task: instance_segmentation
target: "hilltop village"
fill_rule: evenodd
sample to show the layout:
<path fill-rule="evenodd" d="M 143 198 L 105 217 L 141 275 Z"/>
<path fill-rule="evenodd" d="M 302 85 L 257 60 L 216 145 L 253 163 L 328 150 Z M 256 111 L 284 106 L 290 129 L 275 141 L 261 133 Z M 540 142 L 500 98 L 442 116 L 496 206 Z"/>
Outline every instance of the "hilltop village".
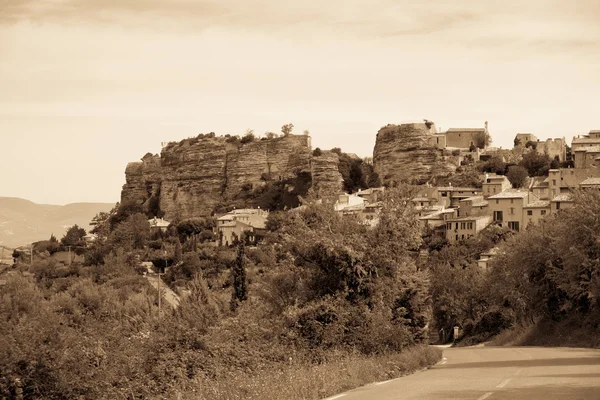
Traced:
<path fill-rule="evenodd" d="M 149 207 L 153 202 L 165 218 L 150 219 L 151 226 L 166 229 L 171 219 L 192 218 L 210 215 L 216 217 L 215 244 L 229 246 L 245 234 L 255 241 L 261 238 L 271 207 L 255 206 L 255 196 L 248 195 L 245 203 L 239 193 L 261 191 L 269 182 L 284 183 L 285 191 L 299 195 L 301 201 L 284 206 L 291 211 L 309 198 L 329 204 L 337 212 L 371 226 L 377 224 L 383 195 L 387 187 L 404 182 L 418 187 L 412 199 L 424 233 L 441 237 L 451 243 L 473 237 L 492 224 L 518 232 L 533 223 L 572 204 L 570 191 L 575 188 L 600 187 L 600 130 L 574 138 L 569 148 L 564 138 L 538 139 L 533 133 L 516 133 L 513 150 L 490 147 L 492 138 L 486 121 L 481 128 L 453 128 L 441 133 L 432 121 L 385 126 L 378 132 L 373 157 L 362 160 L 337 150 L 330 151 L 312 150 L 309 136 L 288 134 L 261 140 L 245 140 L 233 137 L 218 138 L 212 134 L 165 145 L 162 155 L 146 155 L 141 161 L 127 166 L 127 183 L 123 189 L 122 202 L 134 200 Z M 363 171 L 363 182 L 350 191 L 340 165 L 345 156 Z M 308 190 L 298 190 L 298 176 L 308 180 Z M 512 168 L 523 175 L 510 180 Z M 230 211 L 223 210 L 223 204 L 229 204 Z M 481 264 L 486 265 L 487 253 Z M 369 186 L 366 181 L 377 184 Z"/>

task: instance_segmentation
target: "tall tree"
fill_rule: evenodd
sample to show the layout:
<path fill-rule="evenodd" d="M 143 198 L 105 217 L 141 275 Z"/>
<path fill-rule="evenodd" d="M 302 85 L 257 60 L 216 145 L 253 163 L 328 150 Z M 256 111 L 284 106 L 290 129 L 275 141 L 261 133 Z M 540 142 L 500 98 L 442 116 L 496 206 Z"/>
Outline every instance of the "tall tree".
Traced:
<path fill-rule="evenodd" d="M 83 238 L 87 235 L 85 229 L 81 228 L 76 224 L 68 229 L 66 233 L 61 240 L 61 243 L 65 246 L 83 246 L 84 244 Z"/>
<path fill-rule="evenodd" d="M 525 168 L 521 166 L 513 165 L 508 168 L 508 171 L 506 176 L 512 185 L 513 188 L 519 188 L 523 187 L 526 181 L 528 176 L 528 172 Z"/>
<path fill-rule="evenodd" d="M 246 277 L 245 254 L 245 238 L 243 237 L 239 242 L 236 255 L 236 259 L 232 267 L 233 289 L 232 297 L 230 305 L 231 310 L 234 311 L 239 305 L 239 303 L 247 299 L 247 282 Z"/>

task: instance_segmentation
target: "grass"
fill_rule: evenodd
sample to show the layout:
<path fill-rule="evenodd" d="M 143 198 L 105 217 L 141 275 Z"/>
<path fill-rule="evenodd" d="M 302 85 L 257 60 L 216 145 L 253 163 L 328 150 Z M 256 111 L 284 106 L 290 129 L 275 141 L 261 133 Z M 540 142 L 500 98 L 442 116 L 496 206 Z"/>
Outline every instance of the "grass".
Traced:
<path fill-rule="evenodd" d="M 233 374 L 224 380 L 197 382 L 195 388 L 177 395 L 176 399 L 195 399 L 218 400 L 251 399 L 306 400 L 321 399 L 374 382 L 397 378 L 417 371 L 437 363 L 441 358 L 442 350 L 430 346 L 420 345 L 406 349 L 401 353 L 369 357 L 361 355 L 339 355 L 322 364 L 312 365 L 305 363 L 293 363 L 253 374 L 243 373 Z"/>
<path fill-rule="evenodd" d="M 503 346 L 535 346 L 558 347 L 569 347 L 600 348 L 600 327 L 588 323 L 584 323 L 580 320 L 576 318 L 568 318 L 559 322 L 546 320 L 542 320 L 535 323 L 523 325 L 519 325 L 509 330 L 503 332 L 490 341 L 488 345 Z"/>

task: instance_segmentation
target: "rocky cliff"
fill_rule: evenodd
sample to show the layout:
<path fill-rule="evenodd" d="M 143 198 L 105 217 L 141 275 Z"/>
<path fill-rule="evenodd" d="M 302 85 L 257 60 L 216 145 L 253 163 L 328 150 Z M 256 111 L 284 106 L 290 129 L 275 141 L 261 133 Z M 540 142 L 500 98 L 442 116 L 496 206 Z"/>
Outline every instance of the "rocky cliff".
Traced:
<path fill-rule="evenodd" d="M 325 200 L 336 199 L 338 193 L 342 190 L 343 184 L 343 177 L 339 170 L 339 156 L 337 153 L 329 151 L 322 151 L 319 156 L 313 156 L 312 161 L 312 172 L 313 184 L 312 188 L 313 192 L 317 197 L 325 199 Z"/>
<path fill-rule="evenodd" d="M 417 184 L 428 182 L 435 182 L 436 178 L 450 176 L 456 169 L 455 161 L 452 156 L 445 151 L 432 145 L 432 138 L 436 131 L 434 123 L 412 123 L 397 125 L 388 125 L 380 129 L 377 134 L 373 157 L 374 170 L 379 176 L 383 184 L 389 184 L 393 182 L 405 182 Z"/>
<path fill-rule="evenodd" d="M 159 156 L 148 154 L 139 162 L 130 163 L 126 169 L 126 183 L 123 187 L 122 201 L 136 201 L 151 210 L 156 206 L 165 213 L 165 219 L 186 218 L 210 215 L 216 208 L 243 193 L 247 193 L 260 188 L 271 182 L 286 180 L 302 175 L 310 174 L 313 188 L 319 188 L 319 192 L 324 195 L 331 191 L 335 194 L 341 190 L 341 176 L 338 170 L 338 157 L 313 157 L 311 153 L 311 138 L 305 135 L 289 135 L 277 138 L 257 140 L 242 144 L 237 138 L 217 137 L 210 135 L 201 136 L 166 145 Z"/>

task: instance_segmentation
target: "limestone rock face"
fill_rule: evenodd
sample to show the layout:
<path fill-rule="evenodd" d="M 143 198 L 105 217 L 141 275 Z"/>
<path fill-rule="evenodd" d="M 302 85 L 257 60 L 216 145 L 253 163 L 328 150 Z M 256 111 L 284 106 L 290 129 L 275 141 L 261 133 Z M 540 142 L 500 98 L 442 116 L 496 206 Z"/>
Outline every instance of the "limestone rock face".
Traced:
<path fill-rule="evenodd" d="M 215 137 L 196 140 L 186 140 L 165 147 L 161 154 L 163 179 L 160 194 L 160 209 L 164 212 L 167 220 L 209 215 L 216 204 L 220 202 L 226 185 L 225 176 L 227 157 L 227 149 L 229 145 L 224 138 Z"/>
<path fill-rule="evenodd" d="M 305 135 L 290 135 L 268 140 L 262 140 L 251 142 L 240 147 L 232 146 L 227 153 L 226 174 L 226 188 L 225 195 L 229 197 L 238 193 L 245 184 L 259 185 L 266 180 L 280 180 L 289 178 L 300 172 L 310 172 L 311 150 L 310 137 Z"/>
<path fill-rule="evenodd" d="M 209 215 L 222 202 L 237 195 L 244 188 L 252 188 L 263 185 L 265 181 L 286 179 L 303 172 L 311 173 L 311 148 L 310 137 L 306 135 L 292 135 L 266 140 L 257 140 L 244 144 L 226 138 L 206 135 L 197 138 L 187 139 L 177 143 L 171 143 L 164 148 L 160 155 L 146 155 L 141 162 L 130 163 L 126 169 L 126 183 L 123 187 L 121 201 L 134 201 L 148 206 L 150 198 L 159 198 L 160 210 L 164 212 L 167 220 L 188 218 Z"/>
<path fill-rule="evenodd" d="M 321 155 L 312 157 L 312 172 L 313 184 L 312 189 L 314 194 L 319 198 L 326 200 L 337 199 L 337 195 L 343 190 L 343 178 L 338 168 L 339 162 L 339 158 L 338 154 L 330 151 L 322 151 Z"/>
<path fill-rule="evenodd" d="M 456 169 L 456 165 L 451 162 L 452 156 L 431 145 L 431 139 L 436 131 L 434 123 L 409 123 L 411 124 L 391 125 L 381 128 L 377 134 L 373 157 L 374 169 L 379 176 L 383 184 L 404 182 L 418 184 L 433 181 L 438 177 L 446 177 L 452 174 Z"/>
<path fill-rule="evenodd" d="M 153 155 L 149 153 L 144 156 L 140 162 L 133 162 L 128 164 L 126 168 L 126 183 L 123 188 L 121 201 L 136 200 L 142 198 L 147 199 L 156 194 L 160 187 L 162 179 L 161 168 L 161 159 L 159 155 Z"/>

